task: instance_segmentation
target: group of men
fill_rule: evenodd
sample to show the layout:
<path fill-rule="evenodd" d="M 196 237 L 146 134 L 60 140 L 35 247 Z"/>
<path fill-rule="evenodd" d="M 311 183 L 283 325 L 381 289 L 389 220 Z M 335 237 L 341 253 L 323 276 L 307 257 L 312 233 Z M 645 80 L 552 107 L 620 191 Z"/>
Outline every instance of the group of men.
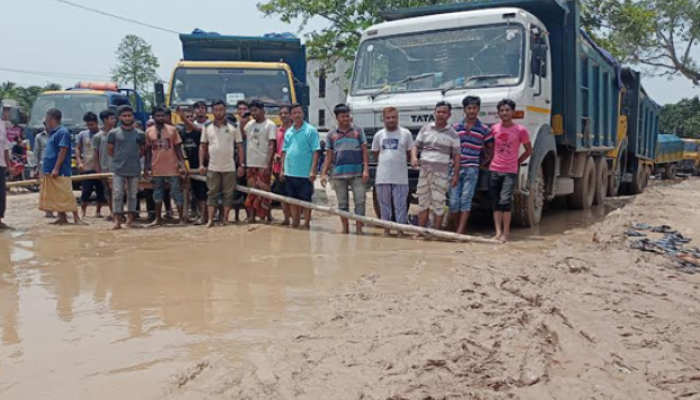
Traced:
<path fill-rule="evenodd" d="M 435 121 L 423 126 L 414 140 L 410 131 L 399 126 L 399 113 L 395 107 L 386 107 L 382 113 L 384 128 L 375 134 L 370 148 L 378 162 L 374 185 L 382 219 L 408 225 L 409 165 L 419 171 L 417 193 L 419 210 L 418 225 L 426 228 L 432 210 L 434 227 L 441 229 L 448 197 L 450 211 L 456 232 L 461 234 L 465 232 L 481 169 L 489 169 L 489 191 L 493 202 L 495 229 L 494 239 L 505 242 L 509 239 L 513 191 L 516 186 L 519 167 L 533 152 L 527 129 L 512 120 L 516 105 L 512 100 L 503 100 L 496 105 L 501 121 L 490 128 L 478 119 L 482 103 L 478 97 L 468 96 L 463 99 L 464 119 L 453 126 L 448 123 L 452 115 L 452 105 L 446 102 L 437 102 L 434 113 Z M 341 103 L 334 110 L 338 124 L 328 135 L 326 160 L 320 181 L 324 186 L 328 180 L 328 172 L 332 169 L 332 185 L 337 194 L 339 210 L 349 211 L 349 191 L 353 193 L 356 214 L 365 215 L 365 187 L 370 177 L 368 144 L 362 128 L 351 123 L 350 108 Z M 341 218 L 343 232 L 348 233 L 348 220 Z M 362 234 L 362 224 L 357 222 L 357 232 Z M 383 234 L 390 235 L 388 228 Z M 521 146 L 526 150 L 520 154 Z"/>
<path fill-rule="evenodd" d="M 511 210 L 519 165 L 532 153 L 528 130 L 512 120 L 516 105 L 512 100 L 503 100 L 496 105 L 501 122 L 489 127 L 478 120 L 482 101 L 477 97 L 467 96 L 462 103 L 465 118 L 451 126 L 452 106 L 445 101 L 436 104 L 433 122 L 425 125 L 414 139 L 410 131 L 399 126 L 399 113 L 395 107 L 386 107 L 382 113 L 384 125 L 369 144 L 362 128 L 353 123 L 350 107 L 342 103 L 334 108 L 337 124 L 326 136 L 325 162 L 319 167 L 321 140 L 317 129 L 305 121 L 303 108 L 297 104 L 279 106 L 279 127 L 265 116 L 266 105 L 258 100 L 237 103 L 237 118 L 227 117 L 227 104 L 220 99 L 211 105 L 212 121 L 207 117 L 207 104 L 199 101 L 190 108 L 176 110 L 182 122 L 178 127 L 172 125 L 168 110 L 156 107 L 144 133 L 137 126 L 131 106 L 121 106 L 116 114 L 109 110 L 101 112 L 102 130 L 94 113 L 83 116 L 87 129 L 78 135 L 75 158 L 83 174 L 113 172 L 112 191 L 103 180 L 83 180 L 81 202 L 83 218 L 92 195 L 96 194 L 98 216 L 102 205 L 108 205 L 115 229 L 120 229 L 123 221 L 133 227 L 137 208 L 140 179 L 144 177 L 151 181 L 155 215 L 152 225 L 162 225 L 162 202 L 175 202 L 181 224 L 187 221 L 181 184 L 192 170 L 207 179 L 192 177 L 190 186 L 200 217 L 196 223 L 214 227 L 216 214 L 221 224 L 228 224 L 230 211 L 242 200 L 236 189 L 238 183 L 311 203 L 318 171 L 323 188 L 330 182 L 337 196 L 339 209 L 349 211 L 352 192 L 355 215 L 365 215 L 366 190 L 370 177 L 370 150 L 377 161 L 375 189 L 383 220 L 408 225 L 409 167 L 419 170 L 417 193 L 419 210 L 418 225 L 426 227 L 433 212 L 433 227 L 441 228 L 447 205 L 457 233 L 465 232 L 481 169 L 489 169 L 489 189 L 494 207 L 495 239 L 507 242 L 510 232 Z M 52 108 L 45 115 L 46 132 L 38 136 L 36 148 L 43 180 L 40 208 L 48 212 L 58 212 L 57 224 L 67 223 L 67 212 L 72 212 L 75 223 L 82 223 L 71 192 L 71 136 L 61 124 L 61 111 Z M 244 201 L 248 222 L 273 221 L 269 199 L 251 194 Z M 311 221 L 311 209 L 283 202 L 284 225 L 308 229 Z M 5 133 L 0 135 L 0 176 L 4 177 L 8 147 Z M 342 233 L 349 233 L 349 220 L 341 217 Z M 356 233 L 363 234 L 362 222 L 356 222 Z M 4 210 L 4 198 L 0 197 L 0 219 Z"/>

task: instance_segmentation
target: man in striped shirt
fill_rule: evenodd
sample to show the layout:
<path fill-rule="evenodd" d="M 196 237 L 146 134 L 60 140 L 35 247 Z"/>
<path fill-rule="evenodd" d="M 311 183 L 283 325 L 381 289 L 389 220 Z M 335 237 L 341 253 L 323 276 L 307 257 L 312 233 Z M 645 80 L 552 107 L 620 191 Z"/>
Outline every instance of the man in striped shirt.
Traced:
<path fill-rule="evenodd" d="M 493 138 L 489 128 L 478 119 L 481 103 L 480 97 L 466 96 L 462 102 L 465 116 L 464 120 L 454 125 L 460 140 L 460 163 L 458 184 L 450 189 L 449 198 L 449 206 L 456 233 L 461 234 L 465 233 L 474 195 L 478 182 L 480 167 L 489 164 L 493 148 Z M 452 168 L 451 177 L 455 176 L 456 172 Z"/>
<path fill-rule="evenodd" d="M 428 222 L 430 209 L 434 215 L 434 229 L 441 229 L 445 211 L 446 195 L 450 186 L 455 187 L 458 183 L 458 177 L 454 176 L 450 182 L 448 178 L 450 166 L 458 171 L 460 164 L 460 143 L 458 134 L 448 122 L 451 115 L 452 105 L 446 102 L 442 101 L 436 104 L 435 111 L 435 122 L 425 125 L 420 131 L 416 139 L 412 152 L 411 163 L 413 168 L 420 166 L 419 178 L 417 189 L 419 207 L 418 224 L 422 227 L 426 227 Z M 420 160 L 418 161 L 418 152 L 420 152 Z"/>
<path fill-rule="evenodd" d="M 344 104 L 339 104 L 333 109 L 338 123 L 338 127 L 330 131 L 327 138 L 327 153 L 322 172 L 321 183 L 325 188 L 328 178 L 328 173 L 332 166 L 331 184 L 337 195 L 339 210 L 349 211 L 349 191 L 353 191 L 354 203 L 354 214 L 365 216 L 365 197 L 366 193 L 365 186 L 369 179 L 369 156 L 366 138 L 363 129 L 353 124 L 351 120 L 349 107 Z M 342 231 L 345 235 L 349 233 L 349 223 L 347 219 L 341 217 Z M 363 232 L 363 226 L 361 222 L 356 222 L 356 233 L 360 236 Z"/>

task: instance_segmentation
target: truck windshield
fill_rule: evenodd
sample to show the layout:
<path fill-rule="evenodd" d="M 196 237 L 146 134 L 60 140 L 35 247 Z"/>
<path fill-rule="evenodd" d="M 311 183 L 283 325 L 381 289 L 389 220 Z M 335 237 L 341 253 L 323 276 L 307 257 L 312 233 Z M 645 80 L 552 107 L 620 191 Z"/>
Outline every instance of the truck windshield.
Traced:
<path fill-rule="evenodd" d="M 292 102 L 289 78 L 287 72 L 282 69 L 203 68 L 182 68 L 176 69 L 170 93 L 170 106 L 191 105 L 200 100 L 210 104 L 215 100 L 221 99 L 232 105 L 241 100 L 250 101 L 256 99 L 272 105 L 288 104 Z"/>
<path fill-rule="evenodd" d="M 482 27 L 472 27 L 455 30 L 433 31 L 366 40 L 361 45 L 358 55 L 352 86 L 352 95 L 363 95 L 376 93 L 421 91 L 430 90 L 460 88 L 480 88 L 516 85 L 520 83 L 523 71 L 524 36 L 522 27 L 511 24 Z"/>
<path fill-rule="evenodd" d="M 55 108 L 61 111 L 63 116 L 62 121 L 63 125 L 70 129 L 84 126 L 83 117 L 85 113 L 92 112 L 98 115 L 101 112 L 108 109 L 109 101 L 107 95 L 93 94 L 84 94 L 66 93 L 64 94 L 52 94 L 40 95 L 36 100 L 32 108 L 31 114 L 28 126 L 32 128 L 43 129 L 43 122 L 45 114 L 48 109 Z"/>

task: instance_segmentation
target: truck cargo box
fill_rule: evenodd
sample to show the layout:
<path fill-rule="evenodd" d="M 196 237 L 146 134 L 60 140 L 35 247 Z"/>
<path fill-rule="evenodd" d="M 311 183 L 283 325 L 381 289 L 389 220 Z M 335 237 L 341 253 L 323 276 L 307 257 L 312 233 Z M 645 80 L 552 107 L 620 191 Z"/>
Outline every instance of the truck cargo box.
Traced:
<path fill-rule="evenodd" d="M 627 147 L 630 155 L 645 160 L 655 160 L 659 118 L 661 107 L 648 96 L 641 83 L 641 73 L 628 68 L 623 68 L 622 73 L 623 83 L 626 89 L 623 100 L 623 114 L 628 116 L 628 143 Z"/>
<path fill-rule="evenodd" d="M 658 137 L 657 148 L 655 162 L 657 164 L 665 164 L 679 162 L 683 159 L 683 151 L 684 145 L 682 139 L 673 134 L 659 134 Z"/>
<path fill-rule="evenodd" d="M 305 47 L 298 38 L 290 38 L 282 37 L 278 38 L 264 37 L 226 36 L 215 33 L 196 31 L 191 34 L 180 34 L 180 39 L 182 43 L 184 60 L 189 61 L 275 62 L 283 62 L 289 65 L 296 80 L 306 83 L 306 52 Z"/>

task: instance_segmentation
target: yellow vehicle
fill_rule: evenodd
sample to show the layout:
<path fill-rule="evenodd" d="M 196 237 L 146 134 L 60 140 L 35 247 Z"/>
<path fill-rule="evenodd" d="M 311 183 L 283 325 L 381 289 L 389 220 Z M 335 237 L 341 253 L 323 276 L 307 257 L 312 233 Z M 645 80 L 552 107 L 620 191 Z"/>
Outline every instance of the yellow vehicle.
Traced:
<path fill-rule="evenodd" d="M 179 36 L 183 46 L 184 59 L 175 65 L 165 100 L 165 105 L 173 110 L 181 106 L 190 106 L 199 101 L 205 101 L 209 106 L 216 100 L 224 100 L 229 108 L 229 113 L 234 113 L 237 102 L 241 100 L 250 101 L 256 99 L 265 102 L 269 117 L 274 120 L 278 112 L 278 107 L 283 104 L 299 103 L 306 108 L 308 104 L 308 87 L 306 83 L 306 71 L 305 48 L 297 38 L 285 37 L 255 37 L 225 36 L 197 31 L 189 35 L 183 34 Z M 175 114 L 173 118 L 175 123 L 181 122 Z"/>
<path fill-rule="evenodd" d="M 683 159 L 680 168 L 681 172 L 689 174 L 696 176 L 700 175 L 700 139 L 683 139 L 684 146 L 683 153 Z"/>

